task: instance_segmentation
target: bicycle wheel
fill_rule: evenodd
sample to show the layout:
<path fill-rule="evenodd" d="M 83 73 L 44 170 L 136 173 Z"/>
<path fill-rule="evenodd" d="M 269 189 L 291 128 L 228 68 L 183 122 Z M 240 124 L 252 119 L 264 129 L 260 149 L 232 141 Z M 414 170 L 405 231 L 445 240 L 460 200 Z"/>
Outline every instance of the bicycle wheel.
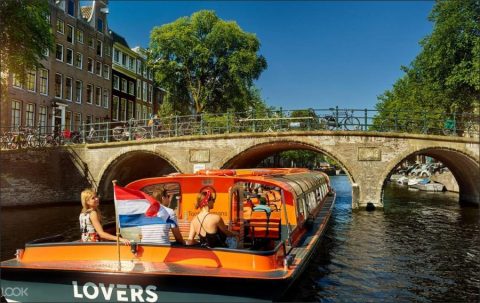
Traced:
<path fill-rule="evenodd" d="M 360 130 L 361 128 L 360 122 L 358 118 L 354 117 L 347 117 L 343 122 L 343 126 L 345 130 L 350 130 L 348 131 L 355 130 Z"/>
<path fill-rule="evenodd" d="M 141 127 L 136 127 L 134 131 L 134 138 L 135 140 L 139 140 L 144 139 L 147 133 L 147 130 L 145 128 Z"/>
<path fill-rule="evenodd" d="M 121 141 L 122 140 L 124 131 L 122 127 L 121 126 L 117 126 L 112 129 L 112 133 L 113 139 L 117 141 Z"/>

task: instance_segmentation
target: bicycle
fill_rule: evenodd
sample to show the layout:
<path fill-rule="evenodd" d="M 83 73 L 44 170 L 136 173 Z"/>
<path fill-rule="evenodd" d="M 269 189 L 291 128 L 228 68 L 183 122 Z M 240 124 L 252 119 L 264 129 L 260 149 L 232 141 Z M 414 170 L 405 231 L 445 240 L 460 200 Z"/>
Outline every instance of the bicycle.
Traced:
<path fill-rule="evenodd" d="M 147 131 L 145 128 L 137 125 L 137 121 L 132 118 L 122 126 L 117 126 L 112 129 L 112 135 L 114 140 L 118 141 L 136 139 L 134 140 L 139 140 L 145 138 Z"/>
<path fill-rule="evenodd" d="M 353 115 L 354 110 L 343 110 L 343 115 L 338 117 L 340 121 L 337 121 L 337 117 L 332 112 L 332 115 L 327 115 L 321 118 L 319 118 L 319 122 L 322 128 L 330 130 L 340 129 L 349 130 L 360 130 L 361 128 L 360 120 Z M 334 108 L 329 110 L 334 111 Z"/>

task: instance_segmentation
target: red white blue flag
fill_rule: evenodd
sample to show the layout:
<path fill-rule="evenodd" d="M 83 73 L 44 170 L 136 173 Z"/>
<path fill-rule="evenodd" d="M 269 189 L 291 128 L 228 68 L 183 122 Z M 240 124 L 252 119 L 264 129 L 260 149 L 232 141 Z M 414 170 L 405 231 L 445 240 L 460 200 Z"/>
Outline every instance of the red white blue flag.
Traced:
<path fill-rule="evenodd" d="M 171 219 L 169 214 L 165 208 L 155 199 L 149 195 L 141 191 L 125 188 L 114 184 L 114 191 L 115 205 L 117 213 L 119 225 L 120 228 L 135 227 L 156 224 L 176 224 L 174 220 Z"/>

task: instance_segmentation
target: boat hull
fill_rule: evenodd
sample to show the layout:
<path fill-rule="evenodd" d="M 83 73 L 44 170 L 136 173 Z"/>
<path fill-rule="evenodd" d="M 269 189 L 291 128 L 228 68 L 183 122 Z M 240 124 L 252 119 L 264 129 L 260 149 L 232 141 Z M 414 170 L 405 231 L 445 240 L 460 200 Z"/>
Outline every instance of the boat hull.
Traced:
<path fill-rule="evenodd" d="M 292 280 L 288 279 L 240 279 L 233 277 L 227 277 L 152 275 L 136 275 L 121 273 L 80 272 L 66 270 L 24 269 L 2 269 L 1 285 L 7 299 L 22 302 L 87 302 L 91 301 L 112 302 L 186 302 L 197 301 L 220 302 L 269 301 L 280 298 L 283 294 L 282 290 L 287 289 Z"/>

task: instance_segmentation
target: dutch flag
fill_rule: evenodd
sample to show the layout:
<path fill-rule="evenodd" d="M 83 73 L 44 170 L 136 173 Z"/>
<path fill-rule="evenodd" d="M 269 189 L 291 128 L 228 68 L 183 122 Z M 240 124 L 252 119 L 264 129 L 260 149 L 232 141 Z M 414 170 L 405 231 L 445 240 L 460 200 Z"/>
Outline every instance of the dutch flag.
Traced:
<path fill-rule="evenodd" d="M 172 224 L 176 225 L 175 221 L 171 219 L 169 214 L 163 206 L 155 199 L 142 191 L 134 190 L 115 185 L 114 186 L 114 193 L 115 203 L 118 219 L 119 228 L 136 227 L 141 227 L 146 225 L 161 224 Z"/>

